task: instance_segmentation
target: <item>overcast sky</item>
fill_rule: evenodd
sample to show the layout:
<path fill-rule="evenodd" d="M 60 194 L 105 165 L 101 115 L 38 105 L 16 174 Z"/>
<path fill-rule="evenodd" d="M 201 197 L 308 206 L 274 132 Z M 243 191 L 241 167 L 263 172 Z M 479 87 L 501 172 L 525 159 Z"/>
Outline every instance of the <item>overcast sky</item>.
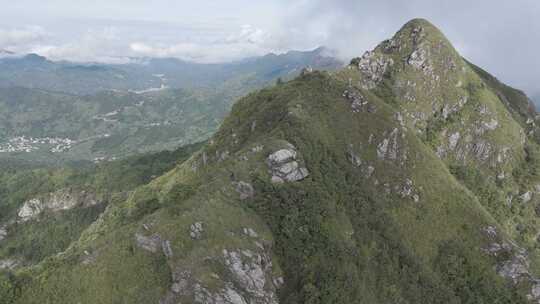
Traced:
<path fill-rule="evenodd" d="M 283 52 L 291 49 L 306 50 L 323 45 L 336 50 L 341 58 L 348 61 L 351 57 L 358 56 L 390 36 L 411 18 L 420 17 L 430 20 L 444 32 L 464 56 L 493 73 L 502 80 L 525 90 L 532 95 L 540 92 L 540 0 L 310 0 L 222 0 L 218 1 L 148 0 L 0 0 L 0 48 L 20 53 L 35 52 L 56 60 L 63 59 L 83 61 L 125 62 L 127 57 L 149 56 L 174 57 L 202 62 L 228 61 L 273 52 Z"/>

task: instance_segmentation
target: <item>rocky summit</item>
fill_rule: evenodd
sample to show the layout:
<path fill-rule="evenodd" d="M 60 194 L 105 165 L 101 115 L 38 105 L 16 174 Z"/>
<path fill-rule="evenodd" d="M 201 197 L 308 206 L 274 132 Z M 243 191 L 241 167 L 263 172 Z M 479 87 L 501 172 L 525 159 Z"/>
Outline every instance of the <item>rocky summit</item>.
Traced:
<path fill-rule="evenodd" d="M 60 181 L 45 193 L 15 200 L 8 215 L 0 218 L 0 245 L 43 224 L 64 227 L 79 217 L 60 216 L 70 211 L 89 212 L 96 206 L 106 206 L 77 233 L 51 228 L 55 235 L 38 235 L 42 238 L 70 235 L 68 244 L 39 259 L 22 258 L 13 250 L 0 250 L 0 266 L 5 273 L 0 280 L 0 300 L 9 303 L 184 303 L 229 304 L 318 303 L 540 303 L 540 141 L 535 110 L 525 94 L 503 84 L 483 70 L 461 57 L 440 30 L 426 20 L 414 19 L 373 50 L 351 60 L 348 66 L 332 73 L 306 69 L 296 78 L 258 91 L 238 100 L 216 134 L 198 150 L 176 161 L 151 178 L 105 194 L 93 193 L 88 181 L 73 190 Z M 127 172 L 118 177 L 119 182 L 128 177 Z"/>

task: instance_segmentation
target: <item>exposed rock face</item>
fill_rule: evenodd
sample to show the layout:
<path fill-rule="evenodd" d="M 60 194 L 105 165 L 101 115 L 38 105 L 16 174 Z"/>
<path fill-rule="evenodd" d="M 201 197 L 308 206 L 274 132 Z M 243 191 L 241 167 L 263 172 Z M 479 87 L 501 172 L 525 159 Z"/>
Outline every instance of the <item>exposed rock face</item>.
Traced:
<path fill-rule="evenodd" d="M 272 263 L 269 257 L 265 254 L 260 254 L 250 250 L 230 251 L 223 249 L 223 256 L 225 260 L 225 264 L 233 276 L 235 283 L 239 284 L 255 303 L 277 303 L 274 292 L 275 288 L 272 281 L 267 280 L 268 276 L 267 275 L 271 270 Z"/>
<path fill-rule="evenodd" d="M 12 270 L 19 266 L 20 262 L 14 259 L 3 259 L 5 260 L 0 260 L 0 270 Z"/>
<path fill-rule="evenodd" d="M 526 192 L 521 195 L 520 194 L 520 198 L 522 202 L 523 203 L 528 203 L 532 198 L 532 192 L 530 191 L 528 191 Z"/>
<path fill-rule="evenodd" d="M 97 251 L 93 251 L 91 252 L 87 250 L 86 249 L 83 253 L 83 254 L 80 259 L 82 265 L 89 265 L 95 263 L 99 255 L 99 252 Z"/>
<path fill-rule="evenodd" d="M 78 207 L 86 208 L 100 204 L 95 198 L 94 195 L 83 191 L 78 192 L 70 190 L 60 190 L 40 197 L 33 198 L 25 202 L 21 208 L 19 209 L 18 216 L 22 222 L 27 221 L 36 217 L 44 211 L 46 210 L 54 212 L 73 209 L 73 208 Z"/>
<path fill-rule="evenodd" d="M 161 242 L 162 248 L 162 250 L 164 254 L 167 258 L 171 258 L 173 256 L 173 252 L 170 241 L 169 240 L 165 240 Z"/>
<path fill-rule="evenodd" d="M 377 157 L 381 160 L 396 160 L 400 158 L 406 159 L 406 155 L 405 151 L 400 151 L 400 144 L 399 142 L 400 132 L 398 128 L 394 128 L 386 138 L 386 136 L 381 140 L 377 146 Z M 405 136 L 402 132 L 400 136 Z M 399 152 L 403 152 L 402 156 Z M 389 133 L 384 132 L 387 134 Z"/>
<path fill-rule="evenodd" d="M 27 201 L 26 201 L 23 206 L 19 209 L 18 216 L 22 219 L 20 220 L 25 221 L 35 217 L 40 214 L 43 210 L 43 206 L 42 202 L 38 199 L 31 199 Z"/>
<path fill-rule="evenodd" d="M 491 144 L 485 140 L 481 139 L 474 143 L 472 147 L 472 152 L 476 159 L 480 161 L 485 161 L 491 156 L 492 148 Z"/>
<path fill-rule="evenodd" d="M 240 294 L 231 286 L 227 286 L 218 293 L 213 293 L 199 284 L 196 284 L 194 287 L 195 297 L 194 302 L 204 304 L 248 304 Z"/>
<path fill-rule="evenodd" d="M 418 202 L 420 198 L 414 186 L 414 185 L 413 181 L 409 178 L 408 179 L 407 177 L 401 186 L 396 186 L 396 190 L 399 196 L 403 198 L 412 198 L 414 202 Z"/>
<path fill-rule="evenodd" d="M 267 160 L 271 163 L 278 164 L 284 163 L 288 161 L 296 159 L 296 151 L 293 149 L 281 149 L 269 155 Z"/>
<path fill-rule="evenodd" d="M 468 102 L 468 97 L 466 96 L 461 96 L 457 103 L 451 104 L 445 104 L 443 107 L 441 112 L 443 119 L 448 119 L 449 116 L 457 112 L 462 109 L 464 105 Z"/>
<path fill-rule="evenodd" d="M 272 183 L 282 183 L 286 181 L 288 182 L 299 181 L 305 178 L 309 175 L 309 171 L 304 167 L 300 167 L 299 163 L 296 161 L 297 153 L 292 145 L 289 149 L 282 149 L 275 152 L 269 155 L 267 159 L 267 163 L 269 167 L 272 178 Z"/>
<path fill-rule="evenodd" d="M 497 160 L 496 158 L 497 163 L 503 163 L 507 160 L 509 156 L 510 148 L 506 147 L 504 147 L 500 149 L 498 154 L 497 155 Z"/>
<path fill-rule="evenodd" d="M 437 79 L 438 75 L 434 75 L 434 68 L 432 65 L 431 60 L 430 47 L 428 43 L 425 43 L 424 38 L 427 34 L 423 27 L 419 26 L 411 30 L 411 37 L 413 49 L 409 56 L 408 55 L 407 64 L 413 67 L 414 69 L 422 71 L 425 75 Z"/>
<path fill-rule="evenodd" d="M 362 165 L 362 161 L 360 157 L 353 149 L 352 145 L 350 145 L 347 152 L 347 157 L 348 159 L 354 166 L 359 167 Z"/>
<path fill-rule="evenodd" d="M 493 119 L 492 118 L 489 122 L 485 122 L 483 123 L 485 128 L 488 130 L 495 130 L 498 126 L 499 124 L 497 120 Z"/>
<path fill-rule="evenodd" d="M 352 165 L 360 170 L 362 176 L 366 178 L 370 178 L 375 171 L 375 167 L 368 161 L 361 158 L 360 153 L 363 149 L 361 145 L 358 149 L 355 149 L 353 144 L 349 144 L 345 153 L 347 159 Z M 373 142 L 373 138 L 371 136 L 369 142 Z M 383 147 L 387 149 L 389 147 Z"/>
<path fill-rule="evenodd" d="M 357 62 L 358 67 L 363 77 L 361 83 L 361 87 L 364 89 L 372 89 L 376 87 L 378 83 L 382 81 L 384 75 L 388 68 L 394 64 L 393 59 L 384 56 L 380 56 L 373 52 L 367 51 Z"/>
<path fill-rule="evenodd" d="M 538 280 L 533 286 L 531 290 L 531 292 L 528 296 L 529 301 L 530 300 L 534 300 L 538 303 L 540 303 L 540 283 Z"/>
<path fill-rule="evenodd" d="M 497 229 L 493 226 L 488 226 L 482 229 L 489 241 L 487 248 L 482 249 L 488 254 L 495 257 L 504 257 L 504 260 L 500 262 L 496 265 L 495 269 L 500 276 L 509 280 L 512 284 L 516 285 L 522 282 L 527 282 L 531 284 L 531 289 L 528 295 L 529 300 L 540 303 L 540 282 L 539 278 L 534 277 L 530 269 L 530 262 L 527 251 L 511 241 L 504 240 L 499 234 Z"/>
<path fill-rule="evenodd" d="M 7 227 L 3 226 L 0 226 L 0 241 L 1 241 L 6 238 L 8 233 L 7 232 Z"/>
<path fill-rule="evenodd" d="M 379 159 L 384 159 L 387 152 L 388 151 L 389 139 L 386 138 L 382 140 L 377 147 L 377 155 Z"/>
<path fill-rule="evenodd" d="M 173 256 L 173 252 L 170 241 L 164 239 L 159 235 L 155 233 L 149 236 L 145 236 L 144 234 L 140 233 L 135 233 L 135 241 L 137 246 L 142 249 L 148 251 L 152 253 L 158 253 L 160 252 L 168 258 L 170 258 Z"/>
<path fill-rule="evenodd" d="M 426 50 L 422 48 L 417 48 L 419 49 L 414 50 L 409 57 L 407 63 L 417 69 L 421 69 L 426 61 L 427 59 L 427 54 Z"/>
<path fill-rule="evenodd" d="M 495 130 L 499 126 L 499 122 L 495 119 L 494 120 L 493 118 L 488 121 L 484 121 L 480 122 L 475 125 L 474 133 L 479 136 L 484 135 L 487 131 L 491 131 Z"/>
<path fill-rule="evenodd" d="M 202 238 L 202 235 L 204 231 L 203 223 L 201 222 L 194 222 L 190 227 L 190 237 L 197 240 Z"/>
<path fill-rule="evenodd" d="M 161 238 L 158 234 L 154 234 L 150 236 L 144 236 L 143 234 L 137 233 L 135 235 L 135 240 L 138 247 L 145 250 L 153 253 L 157 253 L 162 248 L 161 243 Z"/>
<path fill-rule="evenodd" d="M 352 112 L 356 113 L 363 112 L 368 111 L 366 112 L 372 113 L 376 112 L 376 107 L 368 102 L 366 98 L 359 92 L 358 91 L 353 89 L 354 88 L 348 88 L 350 89 L 344 91 L 343 96 L 344 97 L 350 102 Z"/>
<path fill-rule="evenodd" d="M 368 166 L 366 169 L 366 175 L 365 173 L 366 178 L 372 177 L 370 176 L 374 173 L 375 169 L 373 166 Z"/>
<path fill-rule="evenodd" d="M 526 277 L 529 276 L 529 262 L 526 256 L 520 254 L 516 254 L 512 259 L 508 260 L 497 266 L 497 273 L 503 277 L 508 278 L 512 280 L 514 284 L 518 283 L 522 277 Z"/>
<path fill-rule="evenodd" d="M 411 36 L 413 44 L 416 45 L 419 43 L 421 39 L 423 39 L 426 35 L 425 29 L 421 26 L 415 26 L 411 31 Z"/>
<path fill-rule="evenodd" d="M 460 138 L 461 137 L 460 132 L 455 132 L 449 136 L 449 146 L 448 146 L 450 150 L 454 150 L 456 147 Z"/>
<path fill-rule="evenodd" d="M 253 153 L 257 153 L 262 151 L 264 147 L 263 145 L 257 145 L 253 147 L 252 146 L 251 151 Z"/>
<path fill-rule="evenodd" d="M 228 159 L 229 158 L 230 152 L 226 150 L 226 151 L 219 152 L 221 151 L 216 151 L 216 158 L 217 162 L 222 162 Z"/>
<path fill-rule="evenodd" d="M 195 284 L 199 286 L 193 286 L 193 282 L 192 273 L 186 270 L 176 270 L 172 272 L 172 280 L 173 282 L 168 293 L 160 300 L 159 304 L 174 304 L 179 303 L 178 297 L 189 296 L 191 291 L 196 288 L 200 288 L 200 285 Z"/>
<path fill-rule="evenodd" d="M 161 299 L 160 304 L 176 304 L 181 299 L 189 299 L 189 302 L 204 304 L 278 304 L 276 291 L 283 283 L 283 277 L 273 277 L 271 254 L 262 247 L 256 250 L 242 249 L 229 250 L 223 249 L 220 257 L 213 257 L 215 261 L 223 264 L 227 273 L 226 276 L 221 277 L 214 273 L 210 273 L 211 277 L 222 282 L 221 287 L 211 287 L 194 272 L 184 267 L 172 268 L 172 284 L 166 295 Z"/>
<path fill-rule="evenodd" d="M 243 200 L 253 197 L 255 192 L 253 186 L 249 183 L 241 181 L 237 182 L 234 182 L 235 189 L 240 195 L 240 199 Z"/>
<path fill-rule="evenodd" d="M 252 228 L 248 228 L 247 227 L 243 228 L 243 233 L 248 236 L 253 238 L 257 238 L 258 236 L 258 235 Z"/>

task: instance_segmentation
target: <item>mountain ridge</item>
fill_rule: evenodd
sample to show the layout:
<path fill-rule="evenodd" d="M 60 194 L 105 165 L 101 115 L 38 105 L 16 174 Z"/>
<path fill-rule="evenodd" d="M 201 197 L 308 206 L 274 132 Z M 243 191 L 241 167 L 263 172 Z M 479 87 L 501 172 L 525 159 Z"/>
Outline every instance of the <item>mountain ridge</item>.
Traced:
<path fill-rule="evenodd" d="M 127 302 L 132 303 L 394 303 L 540 303 L 540 251 L 537 246 L 540 173 L 540 149 L 535 135 L 538 131 L 532 113 L 522 111 L 523 99 L 513 89 L 502 87 L 463 60 L 440 31 L 425 19 L 415 19 L 405 25 L 396 35 L 335 73 L 304 69 L 297 78 L 251 93 L 237 101 L 215 135 L 187 160 L 109 204 L 104 212 L 64 252 L 14 271 L 0 283 L 0 289 L 12 303 L 39 303 L 45 300 L 57 303 Z"/>

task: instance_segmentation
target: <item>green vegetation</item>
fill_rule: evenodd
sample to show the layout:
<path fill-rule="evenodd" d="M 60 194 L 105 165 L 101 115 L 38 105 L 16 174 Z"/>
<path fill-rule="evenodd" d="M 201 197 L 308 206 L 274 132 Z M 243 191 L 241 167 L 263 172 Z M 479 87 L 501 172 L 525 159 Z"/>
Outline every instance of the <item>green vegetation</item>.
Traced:
<path fill-rule="evenodd" d="M 527 303 L 540 272 L 540 249 L 536 245 L 540 222 L 537 216 L 540 150 L 532 134 L 526 135 L 524 129 L 531 114 L 514 109 L 514 94 L 500 92 L 480 72 L 461 59 L 441 33 L 425 20 L 413 20 L 369 56 L 353 60 L 352 65 L 336 73 L 306 71 L 296 78 L 250 94 L 238 101 L 219 129 L 204 146 L 102 164 L 85 169 L 33 169 L 5 174 L 6 200 L 1 223 L 11 219 L 24 199 L 34 196 L 14 186 L 34 180 L 26 190 L 34 193 L 78 186 L 108 198 L 106 209 L 77 209 L 57 214 L 43 214 L 39 221 L 26 223 L 12 237 L 8 230 L 8 247 L 33 262 L 4 272 L 0 278 L 0 298 L 6 303 L 227 303 L 397 303 Z M 66 239 L 29 246 L 28 240 L 60 231 Z M 276 171 L 305 168 L 309 175 L 288 175 L 285 182 L 276 184 Z M 362 66 L 390 62 L 382 75 L 370 75 Z M 277 164 L 267 158 L 279 150 L 289 157 Z M 83 222 L 84 229 L 64 233 L 73 222 Z M 407 59 L 424 51 L 426 56 L 420 63 Z"/>
<path fill-rule="evenodd" d="M 123 160 L 115 161 L 84 167 L 77 167 L 9 169 L 7 165 L 0 176 L 0 223 L 9 222 L 9 219 L 16 218 L 17 211 L 24 201 L 51 192 L 63 189 L 70 189 L 73 193 L 80 189 L 92 194 L 101 203 L 88 208 L 80 208 L 58 212 L 46 212 L 40 215 L 39 219 L 10 225 L 8 230 L 9 236 L 2 243 L 0 250 L 0 258 L 15 258 L 30 264 L 37 263 L 48 257 L 65 250 L 71 243 L 79 238 L 82 232 L 92 224 L 104 210 L 106 206 L 125 199 L 130 191 L 149 182 L 191 156 L 193 152 L 199 149 L 204 144 L 196 144 L 184 147 L 171 152 L 167 151 L 151 154 L 129 157 Z"/>
<path fill-rule="evenodd" d="M 271 55 L 244 61 L 226 64 L 202 64 L 188 63 L 174 59 L 154 59 L 144 64 L 89 66 L 51 62 L 41 58 L 0 59 L 0 158 L 13 158 L 52 163 L 62 163 L 69 161 L 104 159 L 119 159 L 133 154 L 175 149 L 180 146 L 205 140 L 214 133 L 236 99 L 251 91 L 273 83 L 278 79 L 289 79 L 297 74 L 305 65 L 323 69 L 336 69 L 342 64 L 335 59 L 323 56 L 323 49 L 310 52 L 292 52 L 281 55 Z M 16 138 L 24 135 L 27 140 Z"/>

